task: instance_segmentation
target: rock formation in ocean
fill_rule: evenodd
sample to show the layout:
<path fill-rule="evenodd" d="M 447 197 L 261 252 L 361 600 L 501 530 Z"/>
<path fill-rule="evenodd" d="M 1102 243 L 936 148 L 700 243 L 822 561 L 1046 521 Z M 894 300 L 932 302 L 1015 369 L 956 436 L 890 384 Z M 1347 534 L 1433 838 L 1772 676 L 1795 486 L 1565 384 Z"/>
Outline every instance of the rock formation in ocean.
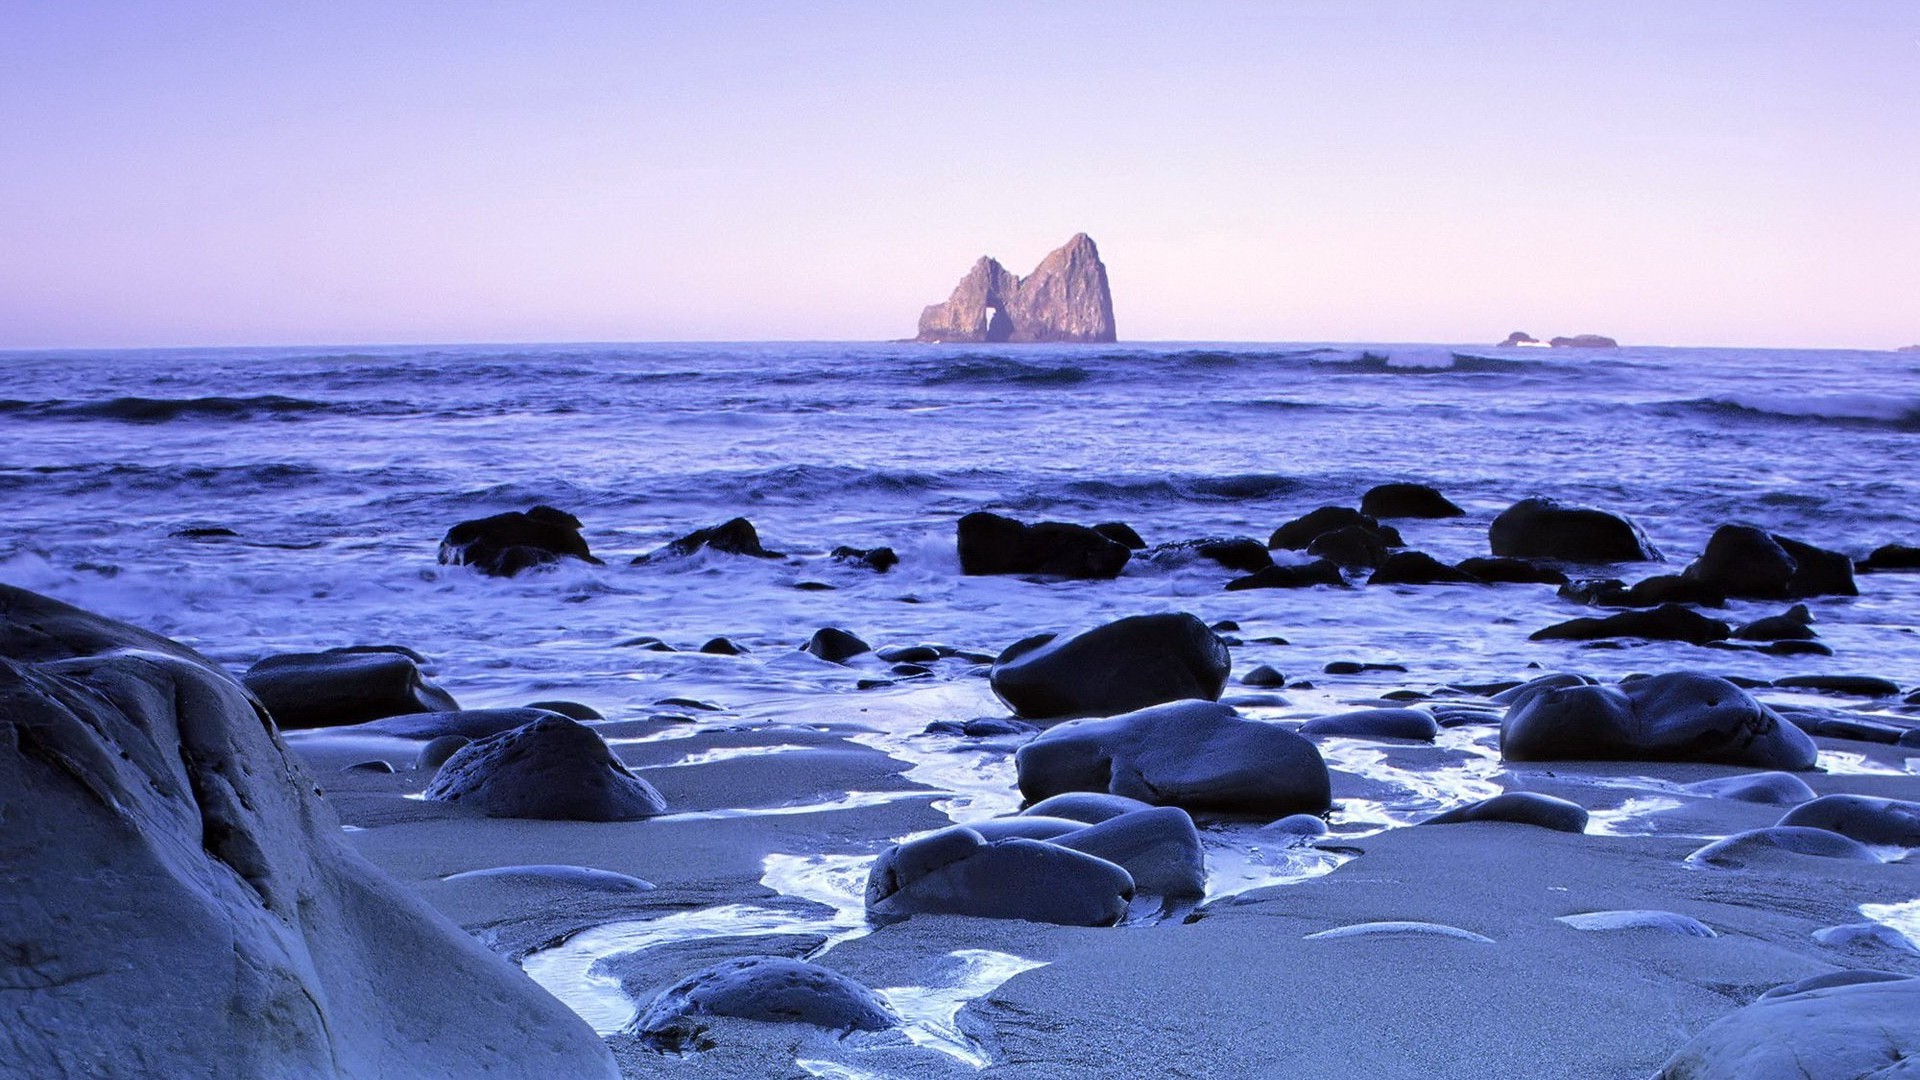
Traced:
<path fill-rule="evenodd" d="M 1603 335 L 1593 334 L 1580 334 L 1569 337 L 1557 336 L 1550 340 L 1549 345 L 1553 347 L 1598 348 L 1618 348 L 1617 340 Z"/>
<path fill-rule="evenodd" d="M 960 282 L 946 302 L 928 306 L 920 316 L 917 342 L 1050 342 L 1111 343 L 1117 339 L 1106 269 L 1092 240 L 1082 232 L 1044 258 L 1034 271 L 1023 278 L 1016 277 L 993 258 L 983 256 Z"/>
<path fill-rule="evenodd" d="M 212 661 L 168 639 L 14 588 L 0 585 L 0 861 L 6 985 L 0 1004 L 7 1076 L 438 1077 L 615 1076 L 615 1063 L 587 1025 L 513 967 L 363 860 L 256 700 Z"/>
<path fill-rule="evenodd" d="M 1526 345 L 1536 345 L 1540 344 L 1538 339 L 1524 331 L 1517 330 L 1510 333 L 1504 341 L 1500 343 L 1501 347 L 1510 347 Z"/>

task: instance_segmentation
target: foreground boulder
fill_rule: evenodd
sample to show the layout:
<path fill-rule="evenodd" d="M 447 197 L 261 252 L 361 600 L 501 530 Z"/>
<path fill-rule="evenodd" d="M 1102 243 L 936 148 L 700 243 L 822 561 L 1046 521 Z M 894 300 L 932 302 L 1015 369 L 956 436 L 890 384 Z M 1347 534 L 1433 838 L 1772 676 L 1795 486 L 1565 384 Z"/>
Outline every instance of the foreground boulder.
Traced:
<path fill-rule="evenodd" d="M 1580 685 L 1561 687 L 1543 686 L 1517 697 L 1502 721 L 1502 756 L 1509 761 L 1612 760 L 1710 762 L 1801 772 L 1814 768 L 1817 751 L 1811 738 L 1740 688 L 1720 678 L 1689 672 L 1676 672 L 1639 679 L 1616 686 Z"/>
<path fill-rule="evenodd" d="M 1771 994 L 1710 1024 L 1667 1061 L 1655 1080 L 1896 1080 L 1913 1075 L 1911 1064 L 1920 1053 L 1920 979 L 1879 977 L 1875 972 L 1868 981 L 1851 982 L 1777 995 Z"/>
<path fill-rule="evenodd" d="M 337 818 L 243 688 L 208 660 L 171 641 L 21 590 L 0 586 L 0 835 L 0 927 L 5 927 L 9 987 L 0 997 L 10 1076 L 232 1076 L 614 1077 L 614 1063 L 590 1028 L 516 969 L 366 863 L 347 843 Z"/>
<path fill-rule="evenodd" d="M 1192 614 L 1168 613 L 1128 617 L 1064 640 L 1052 634 L 1029 637 L 1009 647 L 995 661 L 990 674 L 992 690 L 1022 718 L 1043 719 L 1074 715 L 1111 715 L 1187 698 L 1216 700 L 1224 689 L 1230 668 L 1229 649 L 1219 636 Z"/>
<path fill-rule="evenodd" d="M 1117 338 L 1106 270 L 1093 241 L 1082 232 L 1045 257 L 1032 274 L 1018 279 L 993 258 L 983 256 L 960 282 L 946 302 L 926 307 L 919 319 L 917 342 L 1058 342 L 1113 343 Z"/>
<path fill-rule="evenodd" d="M 872 920 L 883 923 L 900 921 L 916 914 L 956 914 L 1081 926 L 1110 926 L 1124 918 L 1135 891 L 1133 879 L 1122 867 L 1101 858 L 1047 842 L 1015 837 L 989 840 L 973 828 L 954 826 L 892 847 L 875 859 L 865 891 L 865 909 Z"/>
<path fill-rule="evenodd" d="M 397 715 L 457 710 L 459 706 L 450 694 L 428 680 L 412 657 L 400 651 L 339 649 L 319 653 L 278 655 L 265 658 L 248 669 L 240 681 L 257 697 L 283 729 L 353 724 Z"/>
<path fill-rule="evenodd" d="M 1281 727 L 1246 719 L 1230 707 L 1203 701 L 1181 701 L 1105 719 L 1071 721 L 1046 731 L 1018 750 L 1015 760 L 1021 794 L 1030 802 L 1071 791 L 1105 792 L 1159 805 L 1179 806 L 1187 810 L 1276 817 L 1299 812 L 1319 813 L 1330 805 L 1330 777 L 1318 750 L 1305 737 Z"/>
<path fill-rule="evenodd" d="M 1687 567 L 1683 576 L 1707 586 L 1725 596 L 1752 599 L 1794 599 L 1824 595 L 1858 596 L 1851 559 L 1842 553 L 1822 549 L 1747 525 L 1724 525 L 1715 531 L 1702 555 Z"/>
<path fill-rule="evenodd" d="M 494 817 L 582 821 L 631 821 L 663 813 L 666 804 L 659 792 L 621 763 L 595 731 L 567 717 L 551 713 L 528 724 L 475 741 L 454 753 L 439 769 L 423 795 L 428 799 L 475 807 Z"/>
<path fill-rule="evenodd" d="M 690 1018 L 701 1016 L 726 1016 L 766 1022 L 799 1022 L 839 1031 L 877 1031 L 899 1026 L 899 1017 L 881 997 L 863 984 L 830 969 L 804 961 L 769 955 L 729 960 L 698 971 L 660 993 L 634 1023 L 633 1031 L 677 1045 L 683 1027 Z"/>
<path fill-rule="evenodd" d="M 963 575 L 1031 574 L 1080 579 L 1107 579 L 1117 577 L 1133 554 L 1129 548 L 1088 527 L 1048 521 L 1030 525 L 1006 517 L 985 512 L 974 512 L 960 518 L 957 524 L 957 547 Z"/>
<path fill-rule="evenodd" d="M 1637 525 L 1620 516 L 1592 508 L 1572 506 L 1547 498 L 1528 498 L 1514 504 L 1495 518 L 1488 531 L 1493 556 L 1520 558 L 1546 558 L 1583 563 L 1611 563 L 1661 560 L 1661 556 Z"/>
<path fill-rule="evenodd" d="M 511 577 L 527 569 L 556 563 L 569 557 L 600 566 L 601 561 L 592 555 L 580 532 L 582 524 L 575 516 L 547 505 L 537 505 L 524 512 L 509 512 L 455 524 L 442 539 L 437 559 L 442 564 L 469 565 L 489 576 Z"/>

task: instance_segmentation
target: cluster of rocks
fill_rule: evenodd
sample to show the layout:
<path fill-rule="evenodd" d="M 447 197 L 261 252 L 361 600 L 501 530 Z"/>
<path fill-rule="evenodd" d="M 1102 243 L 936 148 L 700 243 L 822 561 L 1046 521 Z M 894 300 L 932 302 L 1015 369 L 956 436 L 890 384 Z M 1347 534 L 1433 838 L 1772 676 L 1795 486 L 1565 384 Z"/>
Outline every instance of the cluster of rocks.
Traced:
<path fill-rule="evenodd" d="M 1554 347 L 1597 348 L 1618 348 L 1618 342 L 1610 337 L 1597 334 L 1580 334 L 1571 336 L 1556 336 L 1545 344 Z M 1512 332 L 1500 343 L 1500 347 L 1537 346 L 1543 344 L 1540 340 L 1525 332 L 1516 330 Z"/>

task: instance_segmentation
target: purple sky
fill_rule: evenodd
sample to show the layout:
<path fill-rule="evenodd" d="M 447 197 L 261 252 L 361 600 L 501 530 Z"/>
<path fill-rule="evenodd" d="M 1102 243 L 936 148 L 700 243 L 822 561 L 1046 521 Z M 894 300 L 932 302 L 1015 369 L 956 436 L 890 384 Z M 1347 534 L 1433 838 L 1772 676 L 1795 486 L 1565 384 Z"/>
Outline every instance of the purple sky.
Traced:
<path fill-rule="evenodd" d="M 1626 343 L 1894 347 L 1920 338 L 1920 2 L 1676 0 L 1001 4 L 89 3 L 0 5 L 0 348 L 128 345 L 902 337 L 983 252 L 1022 272 L 1077 230 L 1096 238 L 1110 269 L 1123 339 L 1497 341 L 1509 331 L 1610 333 Z"/>

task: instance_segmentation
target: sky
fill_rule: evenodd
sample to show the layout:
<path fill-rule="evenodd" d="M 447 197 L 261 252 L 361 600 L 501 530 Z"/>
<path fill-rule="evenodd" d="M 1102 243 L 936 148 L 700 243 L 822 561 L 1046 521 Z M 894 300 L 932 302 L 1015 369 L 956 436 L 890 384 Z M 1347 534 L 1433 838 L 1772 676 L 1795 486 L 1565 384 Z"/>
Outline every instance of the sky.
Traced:
<path fill-rule="evenodd" d="M 1108 267 L 1122 340 L 1494 342 L 1516 328 L 1543 337 L 1596 331 L 1639 344 L 1887 348 L 1920 342 L 1920 3 L 1913 0 L 1272 0 L 1256 3 L 596 3 L 5 0 L 0 6 L 0 348 L 272 344 L 901 338 L 983 253 L 1023 274 L 1076 231 L 1093 236 Z"/>

